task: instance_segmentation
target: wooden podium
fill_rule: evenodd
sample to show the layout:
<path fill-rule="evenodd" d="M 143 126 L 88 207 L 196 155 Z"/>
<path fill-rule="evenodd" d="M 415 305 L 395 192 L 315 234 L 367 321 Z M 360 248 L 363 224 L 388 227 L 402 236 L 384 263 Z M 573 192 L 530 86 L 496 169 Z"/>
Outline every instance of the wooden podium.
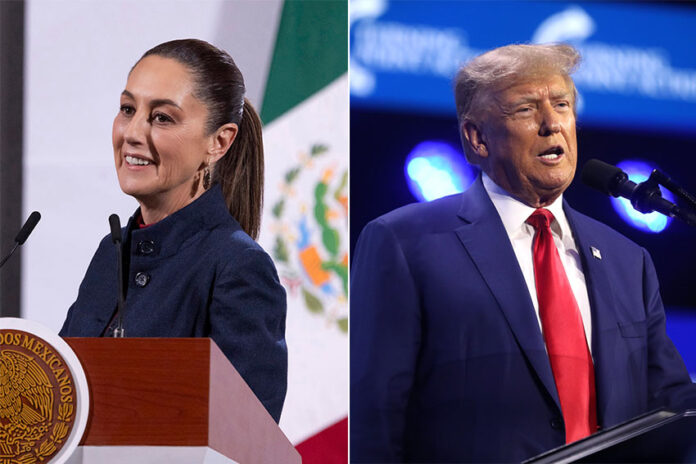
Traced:
<path fill-rule="evenodd" d="M 215 455 L 227 457 L 203 462 L 273 463 L 301 463 L 300 456 L 269 414 L 214 342 L 210 339 L 104 338 L 65 338 L 83 364 L 90 390 L 90 405 L 89 420 L 80 445 L 86 449 L 93 447 L 120 447 L 138 455 L 138 450 L 167 449 L 169 454 L 192 447 L 213 449 Z M 153 458 L 139 462 L 154 462 Z"/>

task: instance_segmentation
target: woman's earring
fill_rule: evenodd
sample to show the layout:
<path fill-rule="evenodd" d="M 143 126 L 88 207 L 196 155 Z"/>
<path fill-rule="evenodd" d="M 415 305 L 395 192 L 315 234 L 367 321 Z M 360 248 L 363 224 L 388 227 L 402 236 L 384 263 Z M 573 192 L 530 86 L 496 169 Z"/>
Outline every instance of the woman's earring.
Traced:
<path fill-rule="evenodd" d="M 211 174 L 209 165 L 204 167 L 203 178 L 203 186 L 204 190 L 208 190 L 210 188 L 211 182 Z"/>

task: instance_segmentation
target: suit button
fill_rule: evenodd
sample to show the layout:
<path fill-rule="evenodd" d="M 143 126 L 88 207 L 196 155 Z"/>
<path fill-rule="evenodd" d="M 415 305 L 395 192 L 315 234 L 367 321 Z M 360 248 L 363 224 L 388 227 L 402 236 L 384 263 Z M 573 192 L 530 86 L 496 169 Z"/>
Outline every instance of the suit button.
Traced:
<path fill-rule="evenodd" d="M 142 241 L 137 244 L 137 250 L 139 254 L 144 255 L 148 255 L 154 252 L 155 248 L 154 242 L 149 240 L 145 240 L 147 241 Z"/>
<path fill-rule="evenodd" d="M 551 427 L 556 430 L 559 430 L 563 428 L 563 421 L 559 418 L 552 418 L 550 422 Z"/>
<path fill-rule="evenodd" d="M 140 272 L 136 274 L 135 279 L 135 284 L 139 287 L 144 287 L 148 284 L 150 280 L 150 276 L 146 273 Z"/>

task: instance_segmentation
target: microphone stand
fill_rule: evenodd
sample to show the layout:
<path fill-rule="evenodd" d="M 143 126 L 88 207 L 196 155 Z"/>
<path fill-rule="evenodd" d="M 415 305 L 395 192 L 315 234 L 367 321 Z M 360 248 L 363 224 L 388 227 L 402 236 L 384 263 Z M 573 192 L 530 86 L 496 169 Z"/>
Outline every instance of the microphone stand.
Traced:
<path fill-rule="evenodd" d="M 125 337 L 125 331 L 123 325 L 124 296 L 124 287 L 122 265 L 122 248 L 120 240 L 116 243 L 117 255 L 117 264 L 119 280 L 118 312 L 117 325 L 113 333 L 113 338 L 121 338 Z"/>
<path fill-rule="evenodd" d="M 654 169 L 651 174 L 648 180 L 652 180 L 657 183 L 663 186 L 687 203 L 690 208 L 696 209 L 696 198 L 687 192 L 681 187 L 675 183 L 672 179 L 662 172 L 657 169 Z"/>
<path fill-rule="evenodd" d="M 123 314 L 125 307 L 125 298 L 123 272 L 122 245 L 122 238 L 120 220 L 117 214 L 111 214 L 109 220 L 112 241 L 116 248 L 117 260 L 117 266 L 119 286 L 119 290 L 117 306 L 117 325 L 113 333 L 113 338 L 121 338 L 125 337 L 125 331 L 123 325 Z"/>
<path fill-rule="evenodd" d="M 1 268 L 14 253 L 19 246 L 20 244 L 17 242 L 15 242 L 13 247 L 9 253 L 0 261 L 0 266 Z"/>
<path fill-rule="evenodd" d="M 648 213 L 656 210 L 663 214 L 680 219 L 689 225 L 696 227 L 696 199 L 673 181 L 672 179 L 657 169 L 654 169 L 647 180 L 638 184 L 635 191 L 631 202 L 635 209 L 643 213 Z M 661 200 L 662 196 L 660 190 L 660 185 L 672 192 L 687 204 L 681 208 L 679 205 L 671 205 L 667 211 L 661 211 L 655 207 L 655 200 Z"/>

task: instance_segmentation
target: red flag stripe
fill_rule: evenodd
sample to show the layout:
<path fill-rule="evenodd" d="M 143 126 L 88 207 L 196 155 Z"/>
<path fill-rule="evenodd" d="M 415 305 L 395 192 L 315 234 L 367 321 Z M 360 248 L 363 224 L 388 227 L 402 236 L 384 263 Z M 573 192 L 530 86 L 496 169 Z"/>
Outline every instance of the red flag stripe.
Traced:
<path fill-rule="evenodd" d="M 346 417 L 296 445 L 296 448 L 302 457 L 303 464 L 345 464 L 348 459 L 348 419 Z"/>

